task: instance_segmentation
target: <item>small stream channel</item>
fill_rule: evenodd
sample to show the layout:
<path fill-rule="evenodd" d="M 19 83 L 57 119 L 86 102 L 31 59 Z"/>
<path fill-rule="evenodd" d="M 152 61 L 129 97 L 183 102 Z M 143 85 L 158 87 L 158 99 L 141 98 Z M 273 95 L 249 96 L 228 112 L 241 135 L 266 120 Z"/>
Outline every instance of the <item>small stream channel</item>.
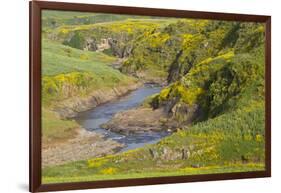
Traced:
<path fill-rule="evenodd" d="M 88 111 L 79 113 L 75 120 L 86 129 L 90 131 L 94 131 L 101 134 L 107 138 L 117 141 L 125 145 L 120 151 L 124 151 L 137 148 L 146 145 L 144 144 L 149 144 L 154 143 L 166 136 L 170 133 L 166 131 L 156 132 L 132 133 L 127 135 L 114 132 L 101 128 L 100 126 L 108 121 L 117 113 L 121 111 L 127 110 L 139 106 L 143 102 L 146 97 L 154 94 L 160 92 L 161 88 L 157 86 L 149 84 L 147 84 L 142 87 L 134 91 L 129 94 L 109 103 L 102 104 Z"/>

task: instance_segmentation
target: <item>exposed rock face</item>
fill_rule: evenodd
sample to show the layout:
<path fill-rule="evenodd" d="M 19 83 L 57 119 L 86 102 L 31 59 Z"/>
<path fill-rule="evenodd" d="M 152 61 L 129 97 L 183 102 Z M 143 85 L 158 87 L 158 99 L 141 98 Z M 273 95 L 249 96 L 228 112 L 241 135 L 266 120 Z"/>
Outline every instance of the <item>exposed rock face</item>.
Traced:
<path fill-rule="evenodd" d="M 70 43 L 74 41 L 73 39 L 78 39 L 78 37 L 76 37 L 74 33 L 70 33 L 69 37 L 65 38 L 64 40 L 64 44 L 68 45 L 75 48 L 90 51 L 101 52 L 105 50 L 110 49 L 111 50 L 113 55 L 119 58 L 125 58 L 129 57 L 133 49 L 133 45 L 125 38 L 124 41 L 122 38 L 106 37 L 99 39 L 95 37 L 90 36 L 82 37 L 78 40 L 74 40 L 80 44 L 78 45 Z M 49 35 L 50 37 L 48 38 L 56 40 L 56 36 L 52 37 Z"/>
<path fill-rule="evenodd" d="M 84 130 L 86 129 L 79 128 L 76 137 L 62 143 L 50 145 L 51 144 L 43 144 L 42 155 L 42 167 L 58 165 L 73 161 L 83 160 L 95 157 L 106 156 L 104 155 L 112 154 L 118 151 L 123 145 L 117 142 L 110 139 L 104 139 L 102 135 L 96 133 L 91 131 L 91 132 Z"/>
<path fill-rule="evenodd" d="M 101 39 L 99 44 L 97 44 L 97 51 L 104 51 L 105 49 L 109 49 L 110 47 L 109 40 L 111 39 Z"/>
<path fill-rule="evenodd" d="M 107 49 L 110 49 L 112 45 L 111 44 L 112 39 L 110 38 L 105 38 L 101 39 L 98 41 L 94 38 L 87 38 L 85 41 L 85 43 L 84 50 L 93 51 L 101 52 Z"/>
<path fill-rule="evenodd" d="M 108 43 L 112 51 L 113 55 L 114 55 L 120 58 L 125 58 L 129 56 L 131 54 L 133 47 L 131 44 L 123 43 L 119 40 L 111 38 L 108 38 Z"/>
<path fill-rule="evenodd" d="M 129 57 L 133 49 L 133 48 L 132 44 L 126 43 L 124 43 L 120 40 L 119 40 L 112 38 L 103 38 L 99 40 L 97 40 L 94 38 L 86 38 L 83 44 L 83 50 L 93 51 L 100 52 L 105 51 L 103 50 L 111 49 L 113 55 L 119 58 L 125 58 Z"/>
<path fill-rule="evenodd" d="M 183 103 L 179 103 L 174 105 L 169 112 L 164 108 L 158 108 L 156 109 L 144 107 L 140 107 L 118 113 L 108 122 L 102 125 L 103 128 L 116 132 L 125 133 L 125 134 L 141 132 L 154 131 L 159 131 L 163 130 L 174 131 L 178 130 L 183 125 L 187 125 L 191 123 L 197 115 L 198 109 L 198 105 L 188 105 Z"/>
<path fill-rule="evenodd" d="M 167 125 L 172 128 L 175 129 L 182 126 L 183 125 L 187 125 L 191 123 L 199 114 L 199 107 L 197 104 L 189 105 L 185 103 L 180 102 L 173 106 L 173 107 L 171 110 L 172 117 L 171 117 L 169 122 L 167 122 Z"/>
<path fill-rule="evenodd" d="M 91 38 L 87 38 L 89 39 L 86 39 L 84 50 L 93 51 L 94 51 L 98 50 L 98 46 L 96 40 Z"/>
<path fill-rule="evenodd" d="M 122 86 L 116 87 L 112 89 L 104 90 L 105 89 L 93 91 L 89 96 L 85 97 L 73 97 L 63 101 L 58 104 L 54 109 L 55 113 L 56 111 L 61 118 L 72 118 L 76 116 L 78 112 L 80 112 L 88 110 L 95 107 L 100 104 L 108 102 L 112 100 L 138 88 L 141 84 L 142 83 L 137 83 L 126 86 Z"/>
<path fill-rule="evenodd" d="M 111 130 L 117 132 L 125 133 L 125 134 L 141 132 L 154 131 L 160 131 L 165 128 L 164 127 L 164 120 L 166 116 L 166 115 L 162 109 L 152 110 L 154 109 L 150 108 L 138 107 L 140 108 L 133 109 L 126 111 L 118 113 L 108 122 L 107 123 L 102 125 L 103 128 Z"/>
<path fill-rule="evenodd" d="M 191 151 L 190 149 L 186 147 L 175 149 L 173 149 L 167 146 L 165 146 L 158 149 L 154 149 L 150 148 L 149 151 L 152 158 L 152 159 L 159 160 L 164 160 L 168 161 L 175 160 L 184 160 L 188 159 L 191 155 Z"/>
<path fill-rule="evenodd" d="M 169 68 L 167 80 L 169 83 L 174 82 L 180 79 L 180 77 L 181 77 L 188 73 L 188 72 L 191 68 L 193 63 L 193 61 L 188 60 L 190 59 L 185 59 L 185 61 L 184 62 L 180 62 L 179 58 L 182 56 L 183 51 L 182 50 L 178 52 L 175 59 L 172 63 Z"/>

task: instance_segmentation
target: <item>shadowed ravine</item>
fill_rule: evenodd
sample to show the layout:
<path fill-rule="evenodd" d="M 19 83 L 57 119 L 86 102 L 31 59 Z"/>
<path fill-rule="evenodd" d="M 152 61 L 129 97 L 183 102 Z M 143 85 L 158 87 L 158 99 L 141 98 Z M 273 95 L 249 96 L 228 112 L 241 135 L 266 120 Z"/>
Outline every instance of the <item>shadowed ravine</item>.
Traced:
<path fill-rule="evenodd" d="M 159 92 L 162 88 L 152 85 L 146 85 L 142 87 L 130 93 L 130 94 L 112 102 L 106 103 L 85 112 L 79 113 L 77 117 L 75 118 L 78 123 L 85 128 L 90 131 L 94 131 L 101 134 L 105 136 L 105 138 L 109 138 L 123 144 L 124 146 L 120 151 L 125 151 L 131 149 L 137 148 L 147 144 L 155 143 L 163 137 L 167 136 L 170 133 L 166 131 L 156 132 L 151 131 L 149 132 L 138 133 L 122 134 L 114 132 L 101 128 L 101 125 L 105 123 L 111 119 L 113 115 L 121 111 L 127 110 L 136 107 L 142 103 L 146 97 L 154 94 Z"/>

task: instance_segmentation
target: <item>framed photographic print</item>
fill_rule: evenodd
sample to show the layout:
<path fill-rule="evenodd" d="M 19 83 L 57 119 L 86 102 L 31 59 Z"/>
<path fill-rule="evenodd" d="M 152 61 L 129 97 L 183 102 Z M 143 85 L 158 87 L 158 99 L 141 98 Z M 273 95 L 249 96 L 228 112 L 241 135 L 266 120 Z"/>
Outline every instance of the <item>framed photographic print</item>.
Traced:
<path fill-rule="evenodd" d="M 271 16 L 205 12 L 83 4 L 33 1 L 30 4 L 30 188 L 31 192 L 156 184 L 246 178 L 271 177 L 271 35 Z"/>

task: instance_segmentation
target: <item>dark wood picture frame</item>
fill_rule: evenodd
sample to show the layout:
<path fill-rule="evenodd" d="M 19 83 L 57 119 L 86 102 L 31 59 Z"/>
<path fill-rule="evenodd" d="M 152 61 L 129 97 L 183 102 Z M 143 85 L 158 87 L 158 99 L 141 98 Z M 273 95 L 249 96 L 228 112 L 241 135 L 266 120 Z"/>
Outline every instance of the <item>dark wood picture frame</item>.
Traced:
<path fill-rule="evenodd" d="M 53 2 L 47 2 L 34 1 L 29 2 L 30 16 L 30 167 L 30 192 L 69 190 L 77 189 L 100 188 L 158 184 L 191 182 L 200 181 L 223 180 L 248 178 L 271 177 L 271 17 L 262 15 L 248 15 L 242 14 L 220 13 L 192 11 L 174 10 L 165 9 L 143 8 L 84 4 Z M 235 21 L 258 22 L 262 22 L 266 24 L 265 62 L 266 66 L 265 71 L 265 143 L 265 162 L 266 170 L 264 171 L 231 173 L 182 176 L 156 177 L 151 178 L 135 179 L 109 180 L 104 181 L 86 182 L 51 184 L 42 184 L 41 181 L 41 12 L 43 9 L 56 10 L 79 11 L 125 14 L 173 17 L 185 18 L 208 19 Z"/>

